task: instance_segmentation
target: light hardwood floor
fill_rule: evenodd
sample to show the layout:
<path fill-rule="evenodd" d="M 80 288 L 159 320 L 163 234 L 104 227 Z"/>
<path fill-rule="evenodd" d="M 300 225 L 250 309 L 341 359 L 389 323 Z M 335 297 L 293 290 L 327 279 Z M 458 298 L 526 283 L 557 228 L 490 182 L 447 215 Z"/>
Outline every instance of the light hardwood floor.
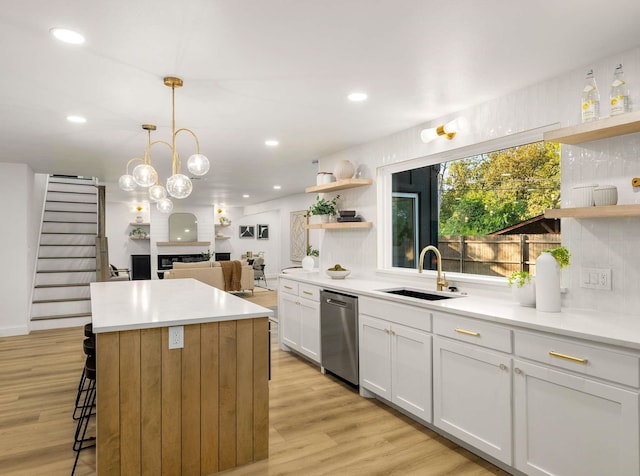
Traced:
<path fill-rule="evenodd" d="M 272 337 L 272 380 L 270 384 L 270 456 L 268 460 L 221 473 L 228 475 L 486 475 L 506 473 L 375 400 L 362 399 L 354 389 L 331 377 L 322 375 L 318 368 L 295 356 L 277 349 L 273 332 Z M 75 425 L 70 416 L 82 364 L 82 328 L 60 330 L 35 332 L 28 336 L 0 338 L 0 475 L 69 475 L 75 455 L 70 448 Z M 89 475 L 95 472 L 95 452 L 91 449 L 82 452 L 76 475 Z M 260 292 L 247 299 L 268 307 L 276 305 L 275 293 Z"/>

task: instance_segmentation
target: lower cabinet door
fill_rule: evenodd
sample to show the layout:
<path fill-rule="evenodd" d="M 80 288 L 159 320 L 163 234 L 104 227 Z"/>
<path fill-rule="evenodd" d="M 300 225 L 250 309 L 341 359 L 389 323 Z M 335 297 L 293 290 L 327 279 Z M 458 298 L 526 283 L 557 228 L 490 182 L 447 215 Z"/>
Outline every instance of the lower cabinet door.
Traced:
<path fill-rule="evenodd" d="M 483 349 L 479 347 L 435 336 L 433 343 L 433 383 L 434 425 L 505 463 L 510 465 L 512 460 L 511 401 L 511 359 L 501 354 Z"/>
<path fill-rule="evenodd" d="M 320 346 L 320 303 L 318 302 L 303 298 L 299 298 L 300 326 L 300 344 L 299 351 L 317 363 L 321 363 Z"/>
<path fill-rule="evenodd" d="M 529 475 L 597 476 L 601 475 L 636 476 L 640 473 L 639 418 L 639 402 L 638 393 L 629 391 L 537 365 L 514 360 L 515 467 Z"/>
<path fill-rule="evenodd" d="M 391 353 L 390 344 L 390 324 L 382 320 L 361 314 L 359 318 L 359 351 L 360 385 L 383 398 L 391 401 L 391 368 L 390 357 Z"/>
<path fill-rule="evenodd" d="M 392 344 L 391 348 L 392 402 L 427 422 L 432 422 L 431 354 L 432 348 L 431 336 L 423 332 L 396 324 L 391 324 L 391 334 Z"/>
<path fill-rule="evenodd" d="M 297 296 L 281 293 L 280 300 L 278 324 L 279 322 L 279 331 L 281 334 L 281 342 L 285 345 L 299 351 L 300 339 L 300 309 Z"/>

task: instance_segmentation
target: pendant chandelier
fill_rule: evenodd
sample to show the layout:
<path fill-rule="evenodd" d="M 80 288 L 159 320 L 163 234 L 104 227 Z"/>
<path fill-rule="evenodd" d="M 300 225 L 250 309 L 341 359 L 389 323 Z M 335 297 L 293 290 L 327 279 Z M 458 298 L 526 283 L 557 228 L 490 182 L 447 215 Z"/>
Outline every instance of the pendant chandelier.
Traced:
<path fill-rule="evenodd" d="M 164 77 L 164 84 L 172 89 L 172 142 L 158 141 L 151 142 L 151 131 L 156 130 L 156 126 L 151 124 L 143 124 L 142 128 L 148 131 L 149 138 L 143 158 L 134 158 L 128 161 L 126 167 L 126 173 L 119 178 L 119 187 L 125 191 L 133 191 L 138 186 L 149 189 L 149 198 L 155 202 L 158 210 L 165 213 L 171 212 L 173 208 L 173 203 L 167 195 L 177 199 L 182 199 L 187 197 L 191 194 L 193 186 L 189 177 L 181 173 L 181 162 L 176 147 L 176 137 L 179 132 L 189 132 L 193 137 L 196 144 L 196 153 L 190 156 L 187 162 L 187 167 L 190 173 L 197 176 L 205 175 L 209 171 L 210 163 L 206 156 L 200 153 L 199 141 L 196 135 L 192 130 L 185 128 L 176 130 L 175 121 L 175 89 L 183 86 L 182 79 L 174 77 Z M 166 181 L 166 188 L 160 182 L 156 171 L 151 162 L 151 147 L 159 143 L 164 144 L 170 148 L 172 153 L 172 174 Z M 134 168 L 132 174 L 129 174 L 129 167 L 132 162 L 137 160 L 143 162 Z"/>

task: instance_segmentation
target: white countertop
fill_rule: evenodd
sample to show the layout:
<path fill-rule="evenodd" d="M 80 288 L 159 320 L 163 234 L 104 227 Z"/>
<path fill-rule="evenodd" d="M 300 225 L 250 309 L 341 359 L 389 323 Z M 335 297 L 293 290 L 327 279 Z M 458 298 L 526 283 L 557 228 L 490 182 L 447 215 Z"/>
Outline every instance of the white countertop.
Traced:
<path fill-rule="evenodd" d="M 564 308 L 558 313 L 539 312 L 535 309 L 521 306 L 511 299 L 501 299 L 483 296 L 481 291 L 474 291 L 468 295 L 456 298 L 436 301 L 428 301 L 385 293 L 378 290 L 404 287 L 433 293 L 435 289 L 428 289 L 414 284 L 406 285 L 384 278 L 373 277 L 367 279 L 351 276 L 341 280 L 332 279 L 319 272 L 281 273 L 280 278 L 316 285 L 326 289 L 389 300 L 400 303 L 467 316 L 523 328 L 547 332 L 640 350 L 640 316 L 580 309 L 570 309 Z"/>
<path fill-rule="evenodd" d="M 97 333 L 192 324 L 273 316 L 273 311 L 193 279 L 173 279 L 171 280 L 147 280 L 104 282 L 94 282 L 90 284 L 93 332 Z"/>

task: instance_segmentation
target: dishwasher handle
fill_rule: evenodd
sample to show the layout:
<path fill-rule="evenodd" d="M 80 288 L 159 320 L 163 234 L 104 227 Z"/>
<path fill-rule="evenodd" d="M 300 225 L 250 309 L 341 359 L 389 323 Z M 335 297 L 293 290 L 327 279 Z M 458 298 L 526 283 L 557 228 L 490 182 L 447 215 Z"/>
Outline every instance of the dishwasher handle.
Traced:
<path fill-rule="evenodd" d="M 338 306 L 343 307 L 347 307 L 348 305 L 349 304 L 344 301 L 340 301 L 335 299 L 330 298 L 326 298 L 326 303 L 329 304 Z"/>

